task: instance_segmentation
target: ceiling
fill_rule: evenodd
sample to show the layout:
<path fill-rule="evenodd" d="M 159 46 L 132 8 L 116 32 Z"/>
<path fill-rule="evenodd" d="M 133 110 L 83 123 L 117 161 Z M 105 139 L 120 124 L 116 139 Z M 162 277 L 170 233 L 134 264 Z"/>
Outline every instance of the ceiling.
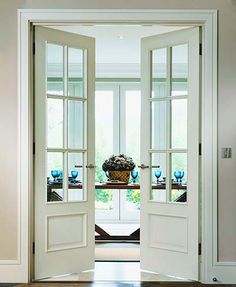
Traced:
<path fill-rule="evenodd" d="M 129 64 L 140 64 L 140 40 L 144 37 L 166 33 L 173 31 L 184 29 L 189 27 L 177 26 L 149 25 L 85 25 L 81 26 L 77 25 L 71 26 L 49 26 L 51 28 L 83 35 L 90 36 L 96 38 L 96 63 L 99 64 L 120 64 L 124 63 Z"/>

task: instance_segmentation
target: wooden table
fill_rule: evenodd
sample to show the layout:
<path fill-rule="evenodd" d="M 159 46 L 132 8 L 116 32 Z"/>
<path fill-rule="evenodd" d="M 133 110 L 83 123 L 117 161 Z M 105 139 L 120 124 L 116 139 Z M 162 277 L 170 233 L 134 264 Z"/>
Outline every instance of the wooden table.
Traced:
<path fill-rule="evenodd" d="M 95 189 L 115 189 L 130 190 L 134 189 L 138 190 L 140 189 L 140 185 L 138 184 L 131 184 L 133 183 L 125 184 L 119 184 L 99 183 L 95 183 Z M 53 189 L 61 189 L 62 187 L 62 183 L 56 182 L 52 182 L 47 185 L 47 191 L 49 192 Z M 187 189 L 187 185 L 177 184 L 179 183 L 173 183 L 172 185 L 172 189 L 185 190 Z M 69 183 L 68 189 L 82 189 L 83 187 L 81 183 Z M 166 188 L 166 184 L 164 183 L 160 183 L 158 184 L 152 184 L 152 189 L 164 189 Z"/>
<path fill-rule="evenodd" d="M 100 235 L 96 235 L 95 238 L 96 241 L 121 241 L 119 240 L 126 241 L 140 241 L 140 227 L 129 235 L 125 236 L 126 235 L 111 235 L 102 228 L 99 225 L 95 224 L 95 231 Z M 134 190 L 132 189 L 139 190 L 141 185 L 132 183 L 126 184 L 120 184 L 100 183 L 95 183 L 95 189 L 102 189 L 125 190 Z M 62 189 L 62 183 L 56 182 L 50 182 L 47 186 L 47 191 L 48 201 L 62 201 L 61 196 L 56 193 L 53 189 Z M 69 183 L 68 189 L 83 189 L 83 185 L 80 183 Z M 185 190 L 187 189 L 187 185 L 184 185 L 176 183 L 172 183 L 172 189 Z M 152 189 L 162 190 L 166 188 L 166 183 L 159 183 L 157 184 L 152 184 Z M 186 202 L 187 198 L 187 194 L 186 191 L 175 201 L 180 202 Z"/>

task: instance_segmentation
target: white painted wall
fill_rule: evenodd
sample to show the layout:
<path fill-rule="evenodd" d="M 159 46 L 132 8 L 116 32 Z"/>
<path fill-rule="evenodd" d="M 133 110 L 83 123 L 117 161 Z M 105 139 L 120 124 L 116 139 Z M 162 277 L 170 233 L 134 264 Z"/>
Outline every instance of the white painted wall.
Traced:
<path fill-rule="evenodd" d="M 236 133 L 235 129 L 236 121 L 236 115 L 235 111 L 236 103 L 236 59 L 235 55 L 236 47 L 236 0 L 144 0 L 121 0 L 117 1 L 105 0 L 60 0 L 56 1 L 50 0 L 0 0 L 0 34 L 1 38 L 0 45 L 0 89 L 1 93 L 0 112 L 0 130 L 1 134 L 0 149 L 0 179 L 1 187 L 0 192 L 1 196 L 0 205 L 0 228 L 1 232 L 0 241 L 0 260 L 12 260 L 16 259 L 17 253 L 17 200 L 16 196 L 17 186 L 17 167 L 16 162 L 18 145 L 17 142 L 17 111 L 18 106 L 17 97 L 17 8 L 24 8 L 128 8 L 183 9 L 219 9 L 219 109 L 219 148 L 225 146 L 233 148 L 233 158 L 228 160 L 219 158 L 219 175 L 218 179 L 219 185 L 219 236 L 220 240 L 219 249 L 219 258 L 223 261 L 236 261 L 236 250 L 235 246 L 236 238 L 236 227 L 235 223 L 236 215 L 236 191 L 235 187 L 236 169 Z"/>

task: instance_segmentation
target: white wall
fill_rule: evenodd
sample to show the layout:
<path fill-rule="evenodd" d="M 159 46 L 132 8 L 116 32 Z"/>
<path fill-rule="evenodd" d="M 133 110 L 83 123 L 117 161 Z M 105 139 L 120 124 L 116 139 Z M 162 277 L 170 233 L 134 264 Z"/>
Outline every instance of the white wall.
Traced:
<path fill-rule="evenodd" d="M 17 255 L 17 200 L 16 196 L 17 180 L 17 167 L 16 163 L 17 153 L 17 110 L 18 106 L 17 99 L 17 8 L 124 8 L 189 9 L 219 9 L 219 15 L 219 122 L 218 126 L 219 138 L 219 148 L 225 146 L 233 148 L 233 158 L 228 160 L 219 158 L 219 236 L 220 240 L 219 249 L 219 258 L 223 261 L 236 261 L 236 250 L 235 246 L 236 238 L 236 190 L 235 186 L 236 170 L 236 133 L 235 129 L 236 121 L 236 58 L 235 54 L 236 48 L 236 0 L 144 0 L 121 0 L 117 1 L 107 0 L 60 0 L 56 1 L 50 0 L 0 0 L 0 79 L 0 130 L 1 134 L 0 147 L 0 180 L 1 184 L 0 215 L 0 260 L 14 260 Z"/>

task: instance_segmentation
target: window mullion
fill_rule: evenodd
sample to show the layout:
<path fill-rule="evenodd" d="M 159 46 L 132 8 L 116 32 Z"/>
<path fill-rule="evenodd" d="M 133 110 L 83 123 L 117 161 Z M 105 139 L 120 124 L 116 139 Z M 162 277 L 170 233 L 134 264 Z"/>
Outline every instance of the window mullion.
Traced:
<path fill-rule="evenodd" d="M 167 147 L 168 151 L 171 147 L 171 98 L 170 100 L 171 92 L 171 83 L 172 65 L 171 67 L 172 59 L 172 51 L 171 47 L 168 47 L 167 50 L 167 94 L 166 96 L 168 97 L 167 102 L 167 118 L 166 125 L 167 123 L 166 132 L 167 139 L 166 137 Z M 169 202 L 170 200 L 170 189 L 172 185 L 171 178 L 171 152 L 166 152 L 166 201 Z"/>
<path fill-rule="evenodd" d="M 64 157 L 63 164 L 63 183 L 64 201 L 68 203 L 68 100 L 69 99 L 65 98 L 63 100 L 64 104 L 63 123 L 64 123 L 63 128 L 63 143 L 65 151 L 63 154 L 63 159 Z M 64 95 L 67 96 L 68 94 L 68 47 L 64 45 L 64 76 L 63 74 L 64 80 Z"/>

